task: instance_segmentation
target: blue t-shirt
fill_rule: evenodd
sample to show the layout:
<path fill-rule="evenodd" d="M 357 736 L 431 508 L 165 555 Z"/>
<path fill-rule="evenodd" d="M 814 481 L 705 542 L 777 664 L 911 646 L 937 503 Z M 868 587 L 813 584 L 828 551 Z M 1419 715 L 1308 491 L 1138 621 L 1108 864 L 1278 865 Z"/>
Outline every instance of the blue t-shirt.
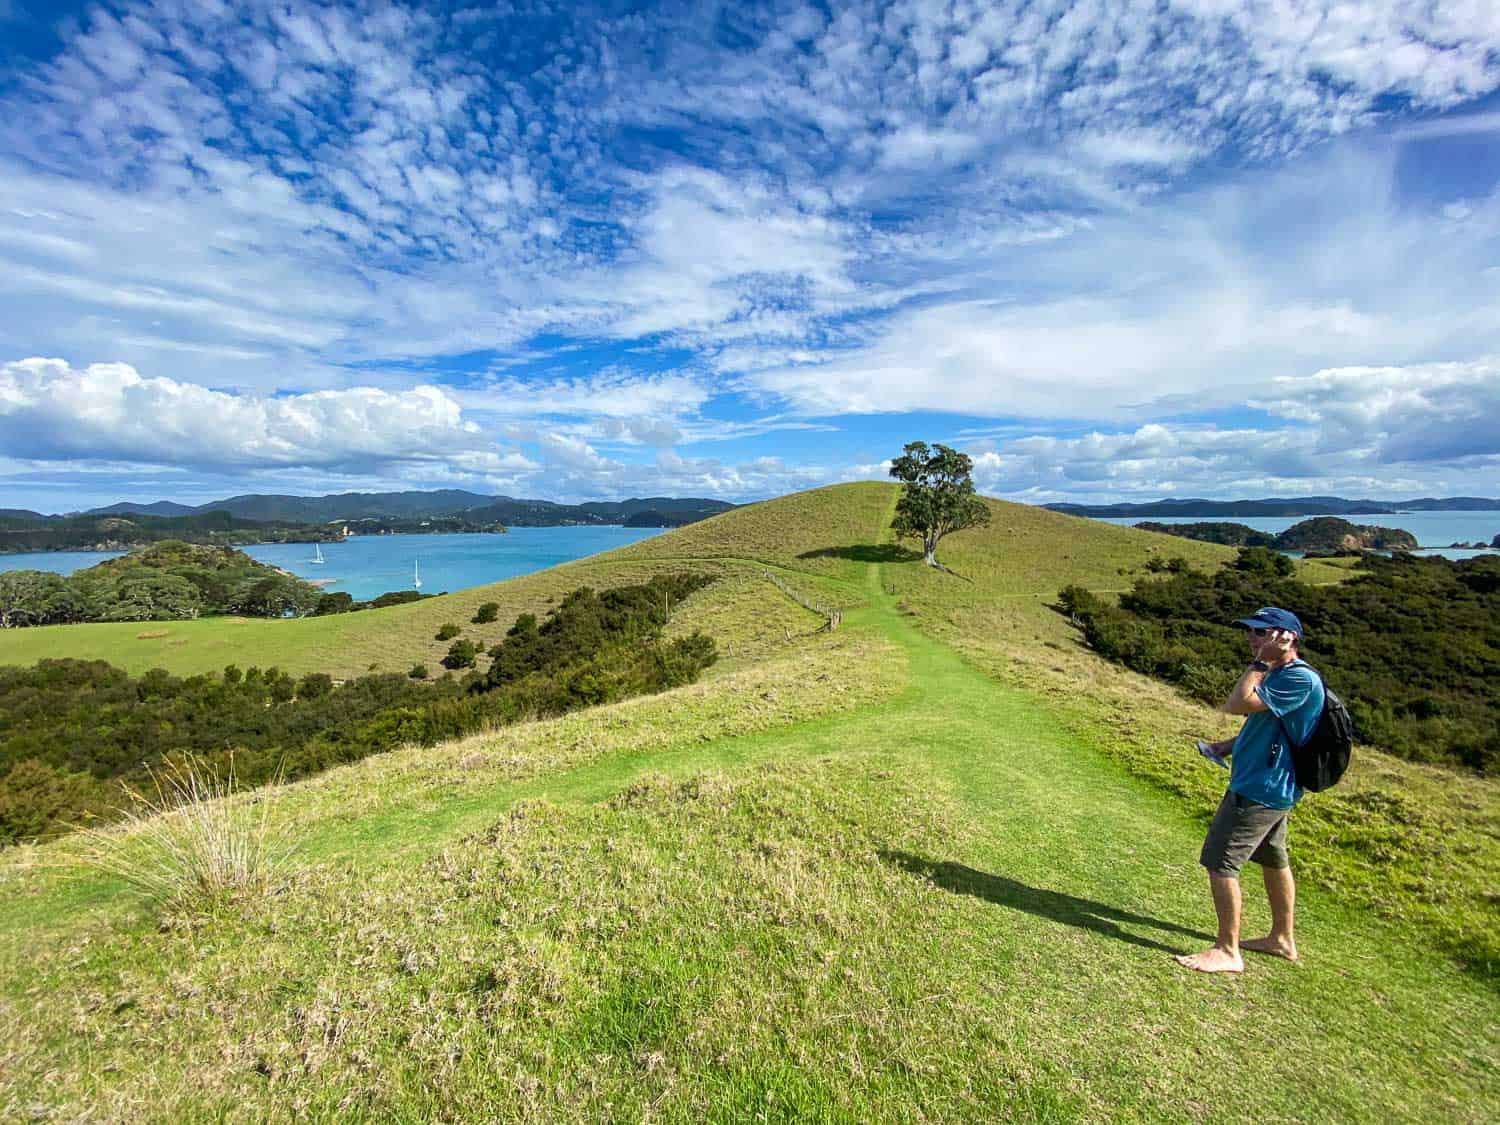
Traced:
<path fill-rule="evenodd" d="M 1269 710 L 1250 713 L 1234 742 L 1229 789 L 1251 801 L 1277 809 L 1290 809 L 1303 793 L 1296 783 L 1287 733 L 1300 745 L 1310 736 L 1321 713 L 1325 695 L 1321 681 L 1306 662 L 1298 660 L 1266 675 L 1256 691 Z"/>

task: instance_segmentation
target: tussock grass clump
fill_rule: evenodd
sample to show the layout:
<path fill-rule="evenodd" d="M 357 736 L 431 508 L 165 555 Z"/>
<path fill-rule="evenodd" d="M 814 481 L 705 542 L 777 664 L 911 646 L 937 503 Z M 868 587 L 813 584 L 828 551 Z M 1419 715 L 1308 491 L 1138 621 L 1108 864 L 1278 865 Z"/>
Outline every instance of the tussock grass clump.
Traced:
<path fill-rule="evenodd" d="M 123 825 L 107 830 L 84 827 L 85 846 L 78 856 L 85 868 L 121 879 L 165 912 L 208 913 L 228 904 L 262 895 L 270 889 L 293 849 L 270 819 L 275 787 L 257 791 L 254 797 L 237 792 L 232 759 L 223 773 L 190 759 L 170 761 L 148 773 L 153 787 L 144 792 L 125 785 L 132 806 L 122 809 Z"/>

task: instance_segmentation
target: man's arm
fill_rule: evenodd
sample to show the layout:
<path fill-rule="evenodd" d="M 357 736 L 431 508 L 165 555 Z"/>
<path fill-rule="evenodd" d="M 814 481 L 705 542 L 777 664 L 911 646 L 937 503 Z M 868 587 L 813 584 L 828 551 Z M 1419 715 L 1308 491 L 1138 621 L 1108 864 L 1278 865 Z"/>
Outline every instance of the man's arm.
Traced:
<path fill-rule="evenodd" d="M 1291 662 L 1294 635 L 1285 631 L 1272 629 L 1261 640 L 1251 639 L 1254 658 L 1231 691 L 1222 708 L 1225 712 L 1235 715 L 1248 715 L 1270 709 L 1257 690 L 1271 671 Z"/>
<path fill-rule="evenodd" d="M 1231 691 L 1221 709 L 1229 714 L 1241 716 L 1268 710 L 1267 706 L 1256 690 L 1264 680 L 1266 672 L 1254 664 L 1247 668 Z"/>

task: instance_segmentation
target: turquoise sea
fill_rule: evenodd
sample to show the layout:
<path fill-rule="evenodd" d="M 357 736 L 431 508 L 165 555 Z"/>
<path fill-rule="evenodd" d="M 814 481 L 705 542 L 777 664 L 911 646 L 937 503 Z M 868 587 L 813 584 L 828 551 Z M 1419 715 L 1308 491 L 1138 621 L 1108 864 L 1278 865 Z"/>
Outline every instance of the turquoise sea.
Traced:
<path fill-rule="evenodd" d="M 1477 541 L 1489 544 L 1500 531 L 1500 511 L 1465 511 L 1431 512 L 1423 511 L 1363 516 L 1341 516 L 1353 523 L 1402 529 L 1412 533 L 1423 550 L 1416 553 L 1435 554 L 1457 559 L 1491 552 L 1449 548 L 1453 542 L 1471 543 Z M 1278 533 L 1311 516 L 1285 517 L 1115 517 L 1105 518 L 1101 521 L 1127 527 L 1145 521 L 1169 524 L 1204 522 L 1232 522 L 1270 533 Z"/>
<path fill-rule="evenodd" d="M 413 570 L 418 569 L 423 593 L 441 593 L 491 583 L 605 551 L 660 534 L 660 529 L 588 526 L 576 527 L 513 528 L 503 534 L 372 535 L 351 537 L 343 542 L 319 545 L 326 563 L 315 564 L 313 544 L 266 544 L 244 548 L 252 557 L 321 584 L 326 591 L 344 591 L 361 601 L 388 591 L 413 588 Z M 120 552 L 45 552 L 41 553 L 0 555 L 0 570 L 33 569 L 68 574 L 114 556 Z"/>

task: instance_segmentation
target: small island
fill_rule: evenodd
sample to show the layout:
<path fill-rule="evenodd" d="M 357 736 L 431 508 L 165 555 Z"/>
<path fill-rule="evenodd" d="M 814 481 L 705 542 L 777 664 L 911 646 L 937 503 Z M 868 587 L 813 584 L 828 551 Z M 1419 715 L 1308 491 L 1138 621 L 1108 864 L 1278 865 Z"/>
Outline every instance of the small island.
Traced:
<path fill-rule="evenodd" d="M 1414 535 L 1402 529 L 1356 524 L 1338 517 L 1322 516 L 1300 521 L 1279 534 L 1264 532 L 1234 522 L 1208 522 L 1173 524 L 1145 521 L 1133 525 L 1138 529 L 1237 547 L 1267 547 L 1277 550 L 1310 553 L 1331 553 L 1377 551 L 1407 551 L 1417 549 L 1419 545 Z"/>

